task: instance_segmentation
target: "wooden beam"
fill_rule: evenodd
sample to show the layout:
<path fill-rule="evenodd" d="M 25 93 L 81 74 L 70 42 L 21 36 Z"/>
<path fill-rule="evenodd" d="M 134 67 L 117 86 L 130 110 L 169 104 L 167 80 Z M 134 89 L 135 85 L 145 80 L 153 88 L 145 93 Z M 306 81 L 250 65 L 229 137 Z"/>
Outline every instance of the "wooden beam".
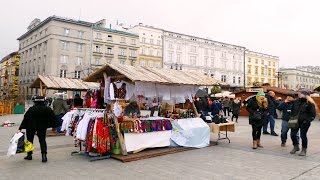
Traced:
<path fill-rule="evenodd" d="M 198 112 L 195 106 L 194 101 L 192 103 L 192 108 L 195 113 L 196 117 L 200 117 Z"/>
<path fill-rule="evenodd" d="M 43 87 L 41 79 L 40 82 L 40 96 L 43 96 Z"/>

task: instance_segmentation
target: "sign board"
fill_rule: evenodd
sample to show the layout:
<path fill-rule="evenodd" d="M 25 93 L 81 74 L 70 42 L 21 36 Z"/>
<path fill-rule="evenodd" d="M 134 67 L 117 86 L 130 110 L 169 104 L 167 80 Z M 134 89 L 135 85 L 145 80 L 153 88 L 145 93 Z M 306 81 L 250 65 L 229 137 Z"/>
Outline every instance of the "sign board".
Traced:
<path fill-rule="evenodd" d="M 256 92 L 256 93 L 260 91 L 264 92 L 264 89 L 262 88 L 249 88 L 245 90 L 247 91 L 245 92 Z"/>

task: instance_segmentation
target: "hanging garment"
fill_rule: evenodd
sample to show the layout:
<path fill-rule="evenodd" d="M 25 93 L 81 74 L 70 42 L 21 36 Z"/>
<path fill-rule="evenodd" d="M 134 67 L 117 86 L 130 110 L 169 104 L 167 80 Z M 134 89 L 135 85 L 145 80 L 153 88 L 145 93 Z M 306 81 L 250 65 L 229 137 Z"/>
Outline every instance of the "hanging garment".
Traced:
<path fill-rule="evenodd" d="M 126 83 L 125 83 L 122 81 L 118 82 L 114 82 L 110 84 L 110 96 L 111 100 L 118 99 L 125 99 L 126 97 L 127 90 L 126 87 Z"/>
<path fill-rule="evenodd" d="M 109 103 L 110 99 L 110 88 L 109 88 L 111 83 L 111 79 L 109 76 L 106 80 L 105 78 L 105 82 L 104 97 L 104 103 Z"/>
<path fill-rule="evenodd" d="M 98 118 L 96 119 L 97 123 L 96 133 L 97 135 L 97 149 L 98 153 L 104 154 L 105 153 L 110 150 L 110 140 L 108 126 L 104 125 L 103 122 L 103 118 Z"/>

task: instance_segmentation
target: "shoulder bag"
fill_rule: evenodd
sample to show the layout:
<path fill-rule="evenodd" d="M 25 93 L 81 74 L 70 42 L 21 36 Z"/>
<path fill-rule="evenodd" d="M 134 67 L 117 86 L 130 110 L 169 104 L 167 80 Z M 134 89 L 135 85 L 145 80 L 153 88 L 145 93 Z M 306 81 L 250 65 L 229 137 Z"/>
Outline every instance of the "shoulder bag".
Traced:
<path fill-rule="evenodd" d="M 298 120 L 301 111 L 302 109 L 305 105 L 301 106 L 299 110 L 297 115 L 290 117 L 289 121 L 288 122 L 288 127 L 291 129 L 295 129 L 299 128 L 299 118 Z"/>

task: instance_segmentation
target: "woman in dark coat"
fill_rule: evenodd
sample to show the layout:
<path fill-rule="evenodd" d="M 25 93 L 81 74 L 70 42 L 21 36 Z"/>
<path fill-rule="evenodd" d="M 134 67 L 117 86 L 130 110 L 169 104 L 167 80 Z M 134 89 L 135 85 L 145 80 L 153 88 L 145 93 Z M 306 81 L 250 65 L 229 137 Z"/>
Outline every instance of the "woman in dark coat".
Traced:
<path fill-rule="evenodd" d="M 240 113 L 241 107 L 241 102 L 240 98 L 236 98 L 236 99 L 232 101 L 232 107 L 231 105 L 232 111 L 232 116 L 231 118 L 232 122 L 234 117 L 236 118 L 236 122 L 238 122 L 238 118 Z"/>
<path fill-rule="evenodd" d="M 256 149 L 257 149 L 257 147 L 263 148 L 264 147 L 260 144 L 261 130 L 267 116 L 268 112 L 267 107 L 268 109 L 268 103 L 266 98 L 264 92 L 260 91 L 256 96 L 256 97 L 250 99 L 247 104 L 246 108 L 249 113 L 249 124 L 251 124 L 252 128 L 253 147 L 251 148 Z"/>
<path fill-rule="evenodd" d="M 25 112 L 24 118 L 19 128 L 19 131 L 23 130 L 21 129 L 26 129 L 26 133 L 27 139 L 29 142 L 33 143 L 34 138 L 35 134 L 37 134 L 39 141 L 41 149 L 42 157 L 42 162 L 47 162 L 47 151 L 46 136 L 46 132 L 47 128 L 56 127 L 56 117 L 52 109 L 46 106 L 44 97 L 40 96 L 39 96 L 35 98 L 34 102 L 34 106 L 30 107 L 26 113 Z M 27 153 L 27 155 L 24 159 L 28 160 L 32 160 L 32 151 Z"/>

